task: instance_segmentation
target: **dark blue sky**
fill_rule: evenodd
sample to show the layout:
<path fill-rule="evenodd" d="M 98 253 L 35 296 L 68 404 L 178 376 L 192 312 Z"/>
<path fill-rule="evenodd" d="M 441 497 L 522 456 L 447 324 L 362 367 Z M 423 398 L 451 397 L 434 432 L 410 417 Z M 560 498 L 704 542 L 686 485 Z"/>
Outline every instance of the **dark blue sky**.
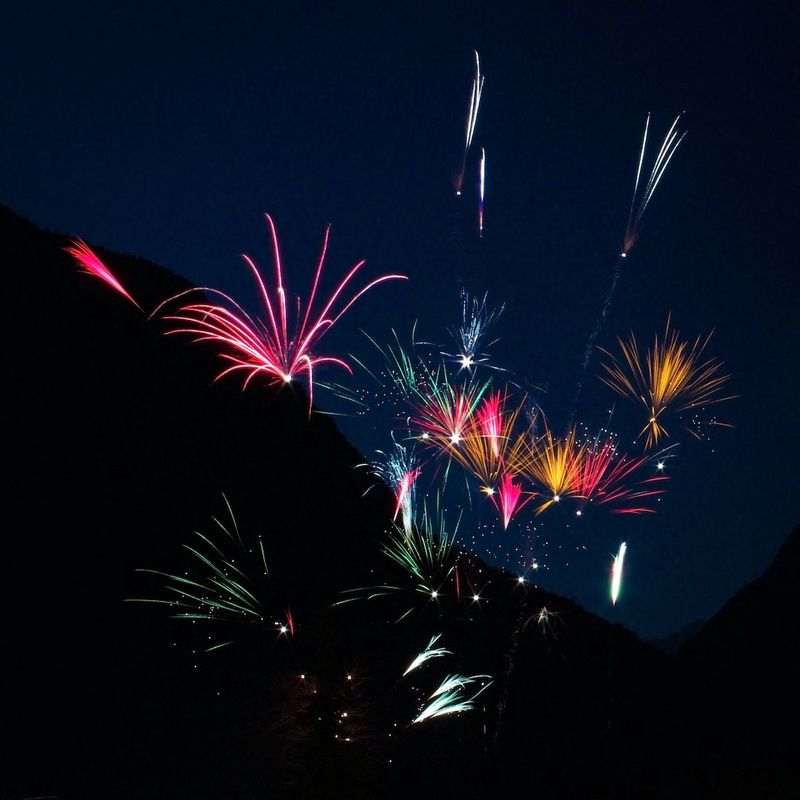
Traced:
<path fill-rule="evenodd" d="M 386 341 L 390 327 L 406 330 L 419 318 L 420 336 L 443 341 L 458 315 L 458 274 L 465 272 L 497 302 L 507 302 L 494 355 L 519 376 L 550 388 L 542 400 L 555 423 L 566 423 L 582 351 L 619 249 L 645 112 L 652 111 L 655 139 L 684 108 L 688 133 L 644 221 L 642 236 L 626 266 L 601 345 L 632 329 L 648 339 L 672 311 L 675 324 L 689 335 L 717 329 L 710 351 L 727 362 L 739 398 L 719 410 L 737 429 L 719 431 L 710 445 L 685 441 L 673 466 L 671 485 L 656 517 L 594 520 L 579 532 L 554 517 L 543 522 L 550 549 L 548 584 L 604 614 L 608 555 L 625 538 L 629 544 L 626 596 L 613 615 L 644 635 L 662 635 L 695 618 L 708 616 L 767 565 L 796 520 L 798 350 L 792 312 L 798 298 L 796 251 L 797 127 L 791 97 L 798 73 L 790 49 L 793 20 L 750 3 L 727 3 L 724 10 L 671 3 L 587 4 L 574 3 L 482 5 L 378 5 L 366 14 L 360 4 L 234 3 L 17 3 L 0 10 L 0 200 L 44 226 L 81 235 L 89 241 L 150 258 L 192 279 L 246 297 L 252 291 L 238 252 L 269 268 L 269 248 L 261 216 L 267 210 L 276 217 L 291 287 L 304 293 L 326 222 L 332 222 L 331 275 L 364 256 L 370 275 L 399 270 L 411 278 L 407 285 L 375 290 L 330 337 L 333 347 L 371 356 L 356 327 Z M 487 151 L 487 230 L 481 243 L 474 236 L 474 159 L 470 164 L 463 203 L 455 205 L 449 179 L 459 162 L 474 47 L 480 51 L 486 80 L 475 142 Z M 601 424 L 613 397 L 590 380 L 580 412 L 590 425 Z M 364 451 L 390 441 L 376 420 L 347 423 L 346 431 Z M 617 405 L 621 425 L 637 420 L 635 408 Z"/>

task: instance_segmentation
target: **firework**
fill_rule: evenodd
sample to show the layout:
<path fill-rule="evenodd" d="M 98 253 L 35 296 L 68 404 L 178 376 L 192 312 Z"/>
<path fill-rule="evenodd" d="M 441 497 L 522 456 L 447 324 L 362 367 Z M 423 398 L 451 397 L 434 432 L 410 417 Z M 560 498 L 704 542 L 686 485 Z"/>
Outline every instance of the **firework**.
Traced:
<path fill-rule="evenodd" d="M 649 113 L 646 120 L 627 225 L 620 257 L 626 257 L 638 239 L 639 231 L 644 214 L 671 160 L 687 132 L 679 133 L 678 124 L 682 115 L 676 117 L 669 129 L 663 141 L 644 189 L 640 193 L 640 187 L 642 168 L 646 150 L 650 119 Z"/>
<path fill-rule="evenodd" d="M 588 503 L 610 506 L 613 514 L 638 514 L 652 512 L 653 509 L 639 504 L 642 500 L 663 494 L 665 490 L 661 488 L 667 476 L 657 475 L 638 479 L 638 474 L 645 465 L 651 463 L 653 459 L 646 457 L 633 458 L 617 452 L 616 442 L 611 436 L 604 438 L 597 436 L 592 443 L 582 448 L 577 470 L 575 492 L 582 499 L 577 514 L 582 514 Z"/>
<path fill-rule="evenodd" d="M 650 448 L 669 435 L 662 423 L 663 418 L 668 412 L 677 413 L 728 400 L 733 396 L 721 396 L 721 389 L 731 376 L 722 374 L 722 363 L 715 359 L 703 359 L 702 356 L 712 334 L 702 339 L 699 335 L 692 344 L 681 339 L 678 331 L 669 329 L 672 320 L 668 317 L 663 336 L 655 335 L 653 345 L 642 359 L 634 334 L 630 334 L 627 342 L 617 338 L 622 354 L 620 360 L 608 351 L 602 350 L 611 360 L 610 364 L 602 364 L 605 373 L 600 379 L 616 392 L 642 406 L 647 412 L 648 420 L 639 435 L 646 434 L 646 448 Z"/>
<path fill-rule="evenodd" d="M 394 441 L 395 449 L 388 454 L 382 451 L 377 451 L 381 460 L 370 465 L 373 473 L 382 479 L 393 490 L 396 500 L 394 518 L 402 514 L 403 529 L 406 535 L 410 534 L 414 519 L 415 509 L 416 481 L 422 472 L 414 450 Z"/>
<path fill-rule="evenodd" d="M 244 388 L 257 375 L 265 376 L 269 381 L 289 384 L 299 375 L 305 373 L 309 392 L 309 414 L 313 400 L 313 371 L 322 364 L 333 364 L 351 372 L 349 364 L 339 357 L 318 355 L 314 351 L 322 338 L 361 296 L 377 285 L 390 280 L 405 279 L 405 276 L 393 274 L 381 276 L 357 291 L 346 302 L 342 297 L 349 284 L 365 263 L 360 260 L 349 270 L 319 311 L 314 308 L 329 239 L 330 225 L 326 230 L 320 257 L 305 310 L 298 296 L 295 304 L 288 303 L 277 236 L 273 220 L 269 215 L 265 215 L 272 241 L 275 270 L 275 285 L 270 287 L 250 257 L 242 256 L 255 281 L 266 313 L 263 319 L 254 319 L 231 297 L 217 289 L 195 288 L 177 294 L 158 306 L 153 316 L 168 304 L 197 292 L 208 292 L 222 301 L 223 305 L 201 301 L 184 305 L 162 318 L 178 324 L 167 332 L 194 336 L 193 342 L 210 341 L 219 345 L 221 358 L 231 364 L 217 375 L 217 380 L 234 371 L 244 371 Z"/>
<path fill-rule="evenodd" d="M 77 261 L 86 273 L 93 275 L 103 281 L 141 310 L 139 305 L 103 262 L 85 242 L 78 238 L 72 241 L 71 245 L 63 249 Z"/>
<path fill-rule="evenodd" d="M 513 517 L 535 497 L 534 493 L 528 493 L 528 497 L 523 499 L 524 494 L 521 485 L 514 482 L 514 477 L 510 474 L 504 474 L 498 487 L 489 497 L 502 517 L 504 529 L 507 529 Z"/>
<path fill-rule="evenodd" d="M 462 287 L 461 294 L 461 312 L 462 320 L 460 326 L 450 329 L 450 333 L 458 348 L 458 352 L 452 355 L 447 353 L 441 354 L 455 360 L 459 365 L 459 371 L 464 369 L 469 370 L 479 364 L 486 364 L 488 360 L 488 355 L 479 352 L 479 348 L 491 326 L 497 321 L 504 309 L 504 304 L 494 309 L 487 309 L 487 294 L 479 302 L 477 298 L 471 297 Z M 490 346 L 498 340 L 494 340 L 483 346 Z"/>
<path fill-rule="evenodd" d="M 485 198 L 485 149 L 481 147 L 481 154 L 479 168 L 479 195 L 478 218 L 478 226 L 479 236 L 483 236 L 484 224 Z"/>
<path fill-rule="evenodd" d="M 629 213 L 622 249 L 617 258 L 612 275 L 611 285 L 605 296 L 599 315 L 587 342 L 573 406 L 573 414 L 576 409 L 596 340 L 604 326 L 621 273 L 623 261 L 636 243 L 644 214 L 661 180 L 668 165 L 686 133 L 678 134 L 677 127 L 681 116 L 676 117 L 669 129 L 655 160 L 650 176 L 641 193 L 640 188 L 643 162 L 646 150 L 650 119 L 648 113 L 645 126 Z"/>
<path fill-rule="evenodd" d="M 624 560 L 627 548 L 626 542 L 622 542 L 619 548 L 617 555 L 613 557 L 610 592 L 612 604 L 615 606 L 620 593 L 622 581 Z"/>
<path fill-rule="evenodd" d="M 555 631 L 556 623 L 561 626 L 566 626 L 561 617 L 563 613 L 550 610 L 546 606 L 542 606 L 539 611 L 529 617 L 525 622 L 522 628 L 523 633 L 531 623 L 535 622 L 543 638 L 551 637 L 554 639 L 559 639 Z"/>
<path fill-rule="evenodd" d="M 455 444 L 446 441 L 447 453 L 478 480 L 484 493 L 491 496 L 502 475 L 519 462 L 519 450 L 524 443 L 524 437 L 514 436 L 514 429 L 518 418 L 524 407 L 525 400 L 513 409 L 507 409 L 509 398 L 508 392 L 494 391 L 484 394 L 472 417 L 462 440 Z"/>
<path fill-rule="evenodd" d="M 227 498 L 223 495 L 229 518 L 225 523 L 213 516 L 216 537 L 195 531 L 199 543 L 182 546 L 191 555 L 190 569 L 180 575 L 144 568 L 138 571 L 166 579 L 165 589 L 169 592 L 169 599 L 148 599 L 136 598 L 131 601 L 166 605 L 172 612 L 171 617 L 175 619 L 220 623 L 227 633 L 243 627 L 258 627 L 269 626 L 269 619 L 275 620 L 268 609 L 273 605 L 269 571 L 262 539 L 258 537 L 256 543 L 247 543 L 242 536 Z M 294 635 L 294 621 L 290 610 L 286 610 L 284 619 L 272 622 L 281 634 L 289 631 Z M 215 650 L 233 643 L 235 638 L 221 643 L 215 643 L 207 649 Z"/>
<path fill-rule="evenodd" d="M 431 659 L 442 657 L 448 655 L 452 655 L 452 652 L 443 647 L 434 648 L 433 645 L 441 638 L 442 634 L 437 634 L 432 637 L 422 652 L 418 654 L 403 673 L 403 677 Z"/>
<path fill-rule="evenodd" d="M 343 598 L 333 603 L 334 607 L 362 600 L 371 600 L 382 597 L 425 596 L 428 602 L 434 601 L 438 602 L 442 595 L 442 589 L 452 576 L 457 576 L 456 565 L 456 553 L 453 547 L 458 525 L 451 534 L 447 532 L 443 514 L 439 513 L 435 521 L 425 505 L 423 509 L 421 524 L 413 526 L 408 534 L 399 526 L 393 525 L 388 533 L 388 538 L 382 548 L 384 554 L 405 573 L 410 582 L 400 585 L 387 583 L 342 591 Z M 396 622 L 403 620 L 415 611 L 415 604 L 412 600 L 411 605 L 403 610 Z"/>
<path fill-rule="evenodd" d="M 434 374 L 427 373 L 428 390 L 424 392 L 417 390 L 412 402 L 411 428 L 417 431 L 424 441 L 438 446 L 445 451 L 451 446 L 458 446 L 462 441 L 473 414 L 484 393 L 489 388 L 489 381 L 482 383 L 472 380 L 457 386 L 451 383 L 445 367 L 441 366 Z"/>
<path fill-rule="evenodd" d="M 434 522 L 425 507 L 421 526 L 413 526 L 409 536 L 397 526 L 393 526 L 388 540 L 383 547 L 383 552 L 396 564 L 409 574 L 415 584 L 415 590 L 436 599 L 440 596 L 442 588 L 455 569 L 453 545 L 458 527 L 458 524 L 451 535 L 447 532 L 443 514 L 439 514 L 438 519 Z"/>
<path fill-rule="evenodd" d="M 537 514 L 566 497 L 578 495 L 579 485 L 580 463 L 584 447 L 576 442 L 576 433 L 573 427 L 563 438 L 554 437 L 552 432 L 548 427 L 541 436 L 531 439 L 526 456 L 520 467 L 520 471 L 535 485 L 544 488 L 547 497 L 537 509 Z"/>
<path fill-rule="evenodd" d="M 475 700 L 492 682 L 490 675 L 474 675 L 469 677 L 461 675 L 452 675 L 445 678 L 437 689 L 429 697 L 430 702 L 411 723 L 415 724 L 430 719 L 473 709 Z M 468 696 L 464 690 L 468 687 L 484 681 L 483 685 L 472 696 Z"/>
<path fill-rule="evenodd" d="M 383 370 L 377 375 L 366 367 L 361 361 L 351 356 L 375 381 L 385 388 L 386 383 L 390 383 L 394 388 L 401 399 L 409 400 L 426 391 L 428 384 L 433 378 L 433 374 L 425 362 L 415 351 L 416 344 L 415 337 L 415 325 L 412 329 L 411 344 L 411 352 L 407 351 L 400 342 L 397 332 L 392 330 L 394 343 L 383 347 L 369 334 L 362 332 L 383 357 L 384 361 Z"/>
<path fill-rule="evenodd" d="M 454 188 L 457 196 L 461 195 L 467 159 L 471 146 L 476 126 L 484 80 L 480 70 L 479 52 L 475 51 L 475 75 L 473 79 L 468 110 L 465 125 L 465 141 L 461 166 L 455 177 Z"/>

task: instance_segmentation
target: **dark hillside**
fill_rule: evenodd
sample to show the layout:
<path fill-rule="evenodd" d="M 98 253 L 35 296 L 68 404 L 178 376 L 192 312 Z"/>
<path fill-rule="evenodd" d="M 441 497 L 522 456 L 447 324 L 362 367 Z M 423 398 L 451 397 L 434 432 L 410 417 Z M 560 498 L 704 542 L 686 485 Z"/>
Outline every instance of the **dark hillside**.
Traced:
<path fill-rule="evenodd" d="M 171 336 L 96 279 L 79 273 L 62 249 L 69 239 L 40 229 L 0 206 L 7 298 L 7 502 L 4 546 L 3 715 L 5 730 L 0 796 L 77 798 L 480 797 L 524 791 L 539 798 L 735 797 L 736 748 L 748 750 L 748 790 L 769 785 L 782 798 L 788 766 L 772 703 L 793 685 L 786 656 L 797 623 L 796 534 L 765 578 L 748 588 L 686 645 L 677 662 L 618 626 L 610 625 L 573 603 L 459 554 L 457 595 L 451 578 L 439 598 L 424 597 L 381 551 L 394 502 L 385 486 L 365 493 L 375 480 L 354 466 L 363 460 L 326 416 L 307 413 L 307 399 L 295 389 L 254 386 L 243 393 L 235 380 L 215 382 L 216 354 Z M 226 514 L 222 493 L 229 499 L 244 538 L 262 537 L 270 573 L 268 618 L 247 628 L 235 644 L 208 654 L 210 623 L 169 620 L 165 607 L 124 601 L 165 596 L 165 579 L 135 572 L 145 567 L 182 575 L 196 563 L 184 547 Z M 145 309 L 187 285 L 181 278 L 142 259 L 98 251 Z M 490 675 L 493 681 L 468 713 L 410 724 L 445 675 Z M 731 697 L 700 689 L 710 668 L 724 687 L 747 682 L 745 718 L 722 714 Z M 402 677 L 412 659 L 437 634 L 450 653 Z M 400 587 L 381 596 L 336 606 L 346 590 L 385 585 Z M 769 751 L 755 749 L 750 722 L 772 725 Z M 763 690 L 752 689 L 756 674 L 770 677 Z M 288 624 L 290 614 L 294 632 L 281 634 L 273 623 Z M 708 720 L 726 719 L 725 732 Z M 755 708 L 772 708 L 762 721 Z"/>

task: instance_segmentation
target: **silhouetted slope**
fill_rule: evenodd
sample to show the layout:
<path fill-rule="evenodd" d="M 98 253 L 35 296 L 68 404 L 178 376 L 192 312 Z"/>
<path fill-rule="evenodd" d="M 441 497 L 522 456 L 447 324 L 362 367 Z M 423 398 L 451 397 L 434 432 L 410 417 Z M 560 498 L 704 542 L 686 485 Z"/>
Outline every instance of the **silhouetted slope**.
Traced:
<path fill-rule="evenodd" d="M 786 655 L 800 653 L 800 528 L 795 528 L 781 547 L 772 563 L 763 574 L 740 590 L 697 634 L 686 642 L 681 651 L 682 657 L 703 664 L 720 676 L 724 675 L 733 680 L 742 680 L 747 675 L 759 674 L 759 680 L 746 688 L 769 695 L 778 687 L 786 686 L 796 674 L 795 664 Z M 737 658 L 728 657 L 731 652 L 737 652 Z"/>
<path fill-rule="evenodd" d="M 800 690 L 797 679 L 797 666 L 800 653 L 800 529 L 796 528 L 789 536 L 766 571 L 742 589 L 692 638 L 679 651 L 681 665 L 692 677 L 692 695 L 699 698 L 698 724 L 708 740 L 714 743 L 713 754 L 724 777 L 718 784 L 730 787 L 730 797 L 764 796 L 787 797 L 800 791 L 800 777 L 796 763 L 798 738 L 795 731 L 795 722 L 800 716 Z"/>
<path fill-rule="evenodd" d="M 18 786 L 32 794 L 65 791 L 103 793 L 103 779 L 132 785 L 143 777 L 128 748 L 147 748 L 156 782 L 182 772 L 174 766 L 185 746 L 187 762 L 204 764 L 203 752 L 176 741 L 199 725 L 185 723 L 201 706 L 167 645 L 185 635 L 151 609 L 123 604 L 124 598 L 159 594 L 158 588 L 133 571 L 141 566 L 169 570 L 186 564 L 180 545 L 220 511 L 220 492 L 227 492 L 243 529 L 264 535 L 278 594 L 296 617 L 301 635 L 308 618 L 342 586 L 352 585 L 364 570 L 360 558 L 388 520 L 392 501 L 387 491 L 363 492 L 374 482 L 352 466 L 362 460 L 328 418 L 315 415 L 308 421 L 306 397 L 291 391 L 241 391 L 236 382 L 214 384 L 217 357 L 207 349 L 170 336 L 96 278 L 80 273 L 63 250 L 67 237 L 46 233 L 2 208 L 0 215 L 8 304 L 7 390 L 8 426 L 6 456 L 10 474 L 8 518 L 23 520 L 6 538 L 7 589 L 16 609 L 6 630 L 10 645 L 4 649 L 14 689 L 9 709 Z M 187 286 L 184 280 L 147 262 L 98 250 L 143 307 Z"/>
<path fill-rule="evenodd" d="M 670 654 L 675 654 L 683 645 L 688 640 L 697 634 L 701 628 L 705 625 L 705 620 L 698 619 L 691 622 L 665 637 L 651 641 L 652 644 L 664 652 Z"/>
<path fill-rule="evenodd" d="M 219 365 L 213 350 L 170 335 L 99 281 L 78 272 L 64 251 L 65 236 L 44 232 L 0 206 L 4 272 L 9 290 L 7 506 L 4 544 L 3 719 L 8 737 L 0 786 L 4 797 L 54 795 L 63 798 L 189 798 L 486 796 L 523 790 L 540 798 L 714 797 L 714 782 L 737 775 L 728 744 L 750 746 L 742 725 L 730 727 L 727 740 L 707 722 L 725 702 L 706 693 L 696 706 L 690 689 L 700 687 L 688 655 L 684 667 L 618 626 L 612 626 L 570 602 L 460 554 L 461 597 L 423 598 L 380 551 L 394 503 L 386 487 L 363 493 L 375 480 L 354 466 L 363 460 L 326 416 L 308 415 L 306 398 L 294 388 L 254 386 L 243 393 L 235 380 L 213 383 Z M 181 573 L 188 567 L 184 544 L 224 511 L 220 492 L 229 497 L 244 535 L 263 535 L 277 619 L 290 608 L 297 629 L 292 640 L 261 627 L 236 645 L 207 655 L 208 633 L 202 625 L 169 620 L 163 608 L 123 602 L 132 597 L 164 597 L 163 580 L 134 572 L 142 567 Z M 468 714 L 409 725 L 445 674 L 489 674 L 495 680 Z M 144 260 L 98 251 L 145 309 L 188 285 L 183 279 Z M 758 636 L 733 642 L 730 623 L 708 638 L 704 662 L 724 661 L 727 647 L 753 647 Z M 452 654 L 403 678 L 403 669 L 436 633 Z M 344 590 L 387 584 L 402 588 L 383 597 L 332 607 Z M 760 617 L 771 601 L 756 592 L 736 618 Z M 782 639 L 770 638 L 770 658 L 779 658 Z"/>

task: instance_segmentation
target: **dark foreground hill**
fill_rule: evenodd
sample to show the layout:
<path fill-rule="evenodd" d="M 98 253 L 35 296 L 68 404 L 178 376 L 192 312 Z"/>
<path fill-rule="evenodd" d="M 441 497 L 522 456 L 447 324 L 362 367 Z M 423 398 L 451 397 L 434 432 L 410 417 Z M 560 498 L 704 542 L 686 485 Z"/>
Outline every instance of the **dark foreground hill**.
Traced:
<path fill-rule="evenodd" d="M 381 552 L 394 500 L 363 471 L 354 467 L 363 460 L 324 415 L 307 415 L 307 400 L 295 389 L 255 386 L 243 393 L 235 381 L 213 383 L 217 358 L 207 349 L 172 337 L 97 280 L 78 273 L 62 249 L 67 239 L 44 231 L 0 207 L 7 299 L 7 495 L 4 545 L 3 742 L 0 796 L 78 798 L 481 797 L 514 792 L 545 798 L 790 797 L 795 786 L 793 762 L 775 708 L 796 715 L 783 634 L 797 627 L 797 592 L 783 595 L 773 634 L 759 638 L 750 615 L 761 620 L 775 597 L 748 595 L 705 627 L 676 660 L 567 601 L 460 555 L 458 596 L 451 576 L 440 598 L 423 597 Z M 209 623 L 170 620 L 165 607 L 124 602 L 127 598 L 165 597 L 164 579 L 134 571 L 142 567 L 184 574 L 194 557 L 182 546 L 226 519 L 225 493 L 244 537 L 261 536 L 270 573 L 265 622 L 244 626 L 237 643 L 207 654 Z M 493 681 L 468 713 L 410 724 L 436 685 L 455 674 L 489 674 Z M 99 251 L 145 309 L 186 286 L 182 279 L 140 259 Z M 404 669 L 436 634 L 450 653 L 403 677 Z M 385 584 L 400 587 L 379 597 L 333 606 L 348 589 Z M 797 586 L 797 560 L 777 572 L 786 587 Z M 712 692 L 718 666 L 739 663 Z M 760 694 L 749 690 L 768 674 Z"/>

